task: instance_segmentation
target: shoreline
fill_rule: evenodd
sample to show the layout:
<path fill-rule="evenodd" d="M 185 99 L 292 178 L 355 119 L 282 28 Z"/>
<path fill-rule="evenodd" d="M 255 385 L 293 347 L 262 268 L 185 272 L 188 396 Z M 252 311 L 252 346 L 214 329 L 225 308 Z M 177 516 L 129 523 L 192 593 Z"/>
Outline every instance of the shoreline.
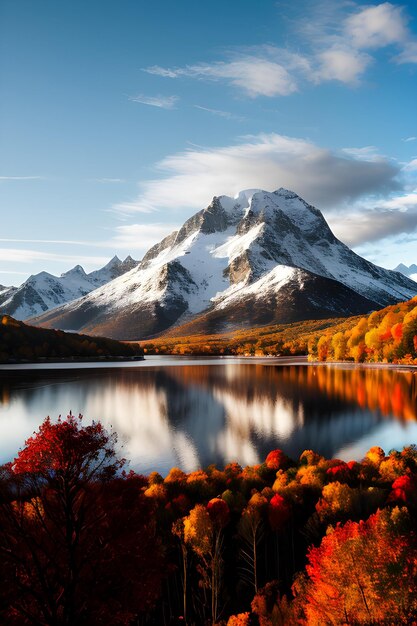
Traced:
<path fill-rule="evenodd" d="M 42 364 L 81 363 L 91 363 L 98 362 L 96 363 L 109 362 L 122 362 L 143 361 L 144 357 L 139 355 L 130 357 L 122 356 L 117 356 L 99 357 L 95 356 L 89 357 L 58 358 L 40 357 L 35 360 L 19 360 L 15 359 L 7 361 L 0 361 L 0 367 L 11 365 L 37 365 Z"/>
<path fill-rule="evenodd" d="M 217 355 L 175 355 L 169 354 L 163 355 L 155 355 L 124 357 L 86 357 L 59 359 L 40 358 L 35 361 L 16 360 L 0 363 L 0 371 L 31 371 L 51 369 L 65 369 L 65 366 L 70 366 L 69 369 L 75 369 L 78 364 L 82 369 L 93 368 L 96 363 L 98 369 L 106 367 L 123 368 L 124 364 L 129 368 L 134 367 L 136 363 L 142 367 L 202 365 L 219 365 L 228 363 L 279 366 L 301 366 L 331 367 L 349 369 L 384 369 L 410 371 L 417 372 L 417 365 L 411 364 L 401 364 L 376 362 L 372 363 L 357 363 L 350 361 L 308 361 L 307 355 L 277 357 L 273 356 Z"/>

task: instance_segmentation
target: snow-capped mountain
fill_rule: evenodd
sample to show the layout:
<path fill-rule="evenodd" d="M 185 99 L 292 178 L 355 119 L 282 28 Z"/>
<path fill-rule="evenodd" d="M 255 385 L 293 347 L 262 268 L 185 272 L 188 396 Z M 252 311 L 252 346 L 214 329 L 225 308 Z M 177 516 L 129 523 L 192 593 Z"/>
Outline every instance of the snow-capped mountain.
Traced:
<path fill-rule="evenodd" d="M 136 268 L 75 302 L 60 307 L 31 322 L 44 326 L 83 331 L 125 339 L 136 339 L 151 336 L 180 323 L 190 322 L 190 331 L 215 331 L 251 325 L 286 322 L 305 319 L 357 314 L 410 298 L 417 294 L 417 284 L 401 274 L 378 267 L 357 255 L 333 235 L 321 212 L 290 191 L 282 188 L 274 192 L 244 190 L 234 198 L 225 196 L 215 197 L 209 206 L 189 219 L 182 227 L 151 248 Z"/>
<path fill-rule="evenodd" d="M 408 267 L 401 263 L 395 268 L 394 272 L 395 271 L 401 272 L 401 273 L 415 281 L 417 281 L 417 265 L 413 264 Z"/>
<path fill-rule="evenodd" d="M 19 320 L 23 320 L 42 313 L 60 305 L 77 299 L 102 286 L 135 267 L 138 263 L 129 256 L 122 262 L 116 255 L 102 268 L 87 274 L 79 264 L 59 277 L 57 277 L 45 271 L 31 276 L 19 287 L 0 287 L 0 314 L 8 314 Z"/>

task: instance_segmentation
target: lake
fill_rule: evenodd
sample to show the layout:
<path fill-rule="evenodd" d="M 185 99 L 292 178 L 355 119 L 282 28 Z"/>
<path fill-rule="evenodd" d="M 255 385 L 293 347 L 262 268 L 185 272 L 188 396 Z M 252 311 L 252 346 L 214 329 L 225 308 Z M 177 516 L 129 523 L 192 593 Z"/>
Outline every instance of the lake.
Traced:
<path fill-rule="evenodd" d="M 417 369 L 377 368 L 348 365 L 307 365 L 304 359 L 263 359 L 163 357 L 150 357 L 144 361 L 125 364 L 58 364 L 51 366 L 11 367 L 0 366 L 0 462 L 10 461 L 47 414 L 53 419 L 70 411 L 83 414 L 86 421 L 99 420 L 116 430 L 123 448 L 122 455 L 131 460 L 130 467 L 144 473 L 156 470 L 165 475 L 173 465 L 188 471 L 214 463 L 220 466 L 234 460 L 244 465 L 261 462 L 272 448 L 281 448 L 294 459 L 305 449 L 312 449 L 326 456 L 360 460 L 371 446 L 379 445 L 387 451 L 417 442 Z"/>

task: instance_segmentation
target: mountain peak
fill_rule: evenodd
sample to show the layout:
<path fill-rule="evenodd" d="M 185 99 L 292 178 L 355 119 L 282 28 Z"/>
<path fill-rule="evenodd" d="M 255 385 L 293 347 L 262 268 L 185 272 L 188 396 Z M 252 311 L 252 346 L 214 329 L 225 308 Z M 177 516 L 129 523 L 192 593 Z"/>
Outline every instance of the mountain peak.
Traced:
<path fill-rule="evenodd" d="M 121 265 L 122 261 L 120 259 L 117 255 L 114 255 L 110 261 L 103 267 L 107 268 L 111 268 L 112 267 Z"/>
<path fill-rule="evenodd" d="M 243 204 L 249 205 L 252 199 L 255 194 L 264 194 L 269 193 L 259 188 L 255 188 L 251 189 L 248 189 L 242 190 L 237 194 L 234 197 L 238 204 L 240 204 L 245 205 Z"/>
<path fill-rule="evenodd" d="M 283 187 L 280 187 L 280 188 L 274 191 L 274 195 L 280 196 L 289 199 L 299 198 L 301 201 L 301 197 L 295 192 L 291 190 L 287 189 Z"/>
<path fill-rule="evenodd" d="M 61 278 L 63 277 L 74 276 L 79 275 L 86 276 L 86 274 L 82 266 L 78 264 L 76 266 L 66 272 L 65 272 L 61 274 Z"/>
<path fill-rule="evenodd" d="M 99 288 L 80 300 L 42 316 L 38 321 L 42 324 L 85 332 L 104 333 L 120 339 L 136 339 L 154 335 L 176 324 L 204 318 L 198 332 L 203 332 L 206 327 L 213 330 L 236 329 L 244 325 L 287 323 L 303 319 L 359 314 L 411 297 L 417 293 L 417 285 L 403 275 L 373 265 L 356 254 L 334 236 L 321 212 L 292 191 L 284 188 L 272 191 L 251 188 L 240 191 L 235 197 L 215 196 L 210 204 L 188 219 L 182 227 L 151 248 L 134 271 Z"/>
<path fill-rule="evenodd" d="M 268 199 L 276 201 L 277 197 L 286 200 L 298 200 L 306 207 L 311 207 L 298 194 L 291 190 L 281 187 L 273 192 L 257 188 L 250 188 L 242 190 L 233 197 L 222 195 L 224 196 L 214 197 L 213 201 L 218 200 L 225 211 L 229 213 L 237 207 L 244 209 L 261 204 L 268 201 Z"/>
<path fill-rule="evenodd" d="M 417 281 L 417 265 L 415 264 L 411 264 L 408 268 L 405 264 L 401 263 L 393 270 L 399 272 L 415 281 Z"/>

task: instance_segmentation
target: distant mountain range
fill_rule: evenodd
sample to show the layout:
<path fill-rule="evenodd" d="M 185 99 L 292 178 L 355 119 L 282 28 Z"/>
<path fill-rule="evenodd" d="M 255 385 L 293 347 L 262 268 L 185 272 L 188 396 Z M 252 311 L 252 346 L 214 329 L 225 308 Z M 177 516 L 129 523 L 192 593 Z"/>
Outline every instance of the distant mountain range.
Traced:
<path fill-rule="evenodd" d="M 129 256 L 122 262 L 116 255 L 109 263 L 102 268 L 87 274 L 83 268 L 79 265 L 57 277 L 47 272 L 42 272 L 31 276 L 19 287 L 8 287 L 0 286 L 0 314 L 7 314 L 19 320 L 23 320 L 40 314 L 62 304 L 75 300 L 104 285 L 135 267 L 139 263 Z"/>
<path fill-rule="evenodd" d="M 408 267 L 401 263 L 395 268 L 394 272 L 395 271 L 401 272 L 401 273 L 415 281 L 417 281 L 417 265 L 413 264 Z"/>
<path fill-rule="evenodd" d="M 234 198 L 226 196 L 214 197 L 210 205 L 193 216 L 179 229 L 151 248 L 136 267 L 75 301 L 62 305 L 30 321 L 35 324 L 47 327 L 87 332 L 122 339 L 148 338 L 179 324 L 187 323 L 188 332 L 215 332 L 251 326 L 360 314 L 400 301 L 407 300 L 417 294 L 417 284 L 401 273 L 381 268 L 360 257 L 334 236 L 320 211 L 303 200 L 294 192 L 281 188 L 272 193 L 257 189 L 243 191 Z"/>

